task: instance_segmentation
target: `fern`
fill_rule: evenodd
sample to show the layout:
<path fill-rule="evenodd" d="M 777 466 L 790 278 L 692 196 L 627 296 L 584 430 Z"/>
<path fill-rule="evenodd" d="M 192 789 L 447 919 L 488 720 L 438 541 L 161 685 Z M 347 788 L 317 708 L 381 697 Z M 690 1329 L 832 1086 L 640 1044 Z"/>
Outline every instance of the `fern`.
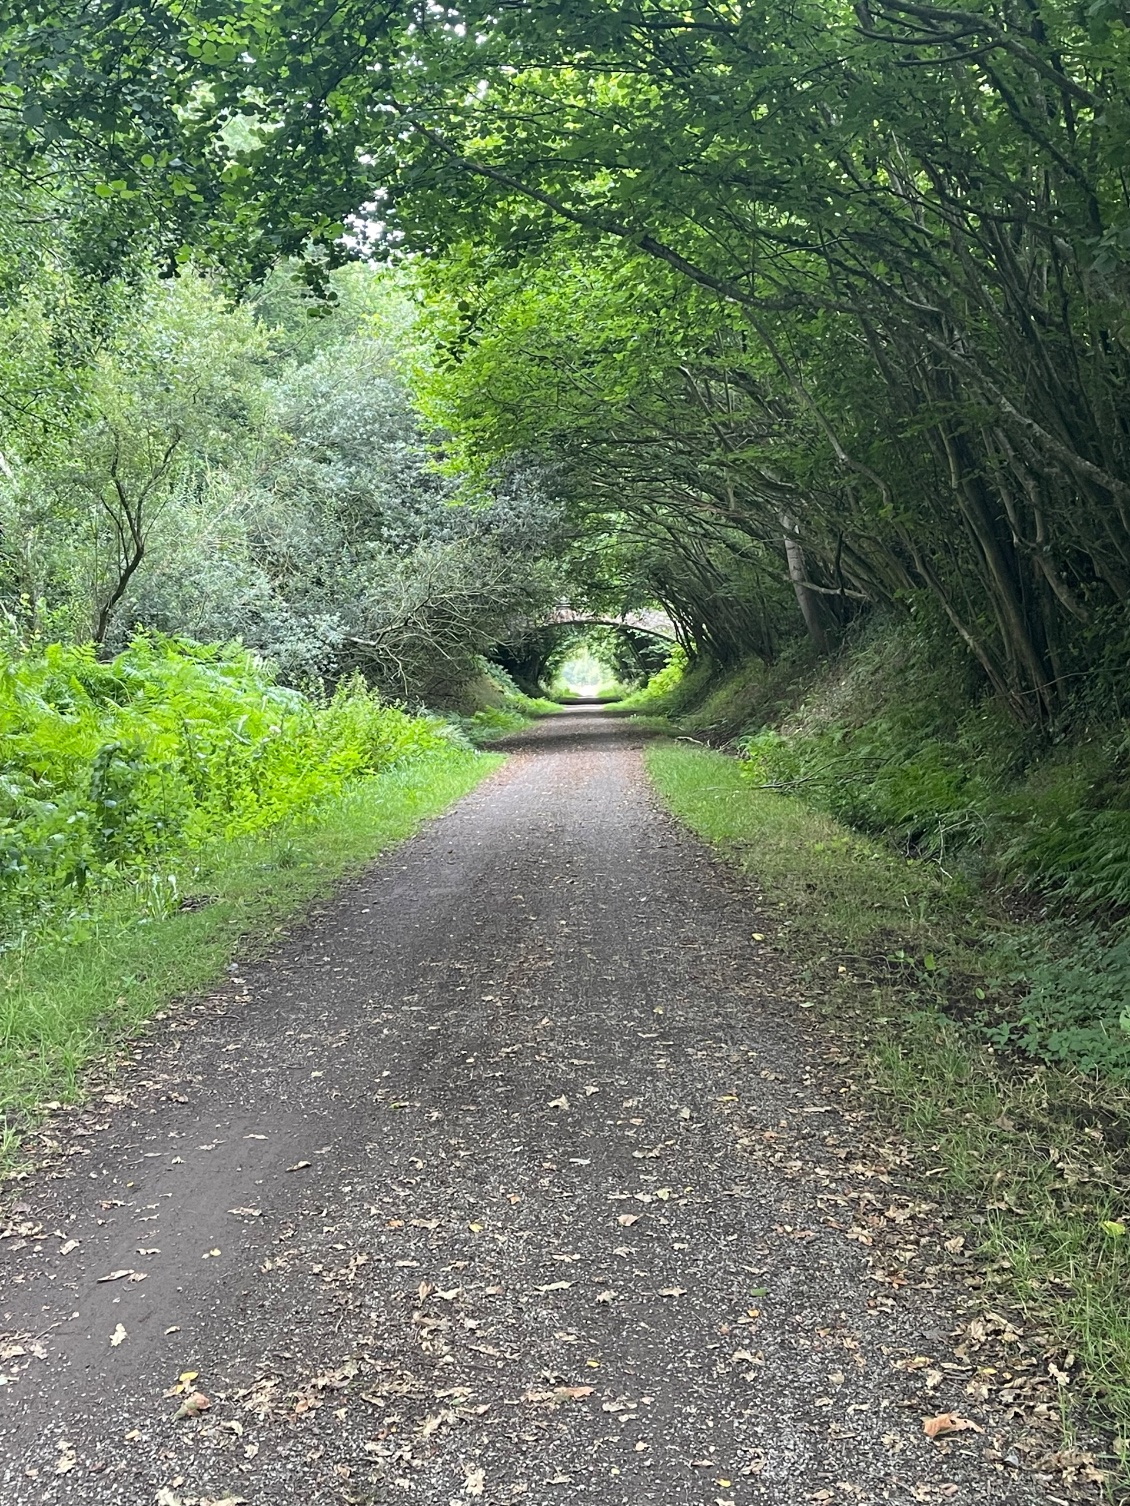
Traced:
<path fill-rule="evenodd" d="M 255 657 L 237 646 L 217 647 L 146 635 L 110 663 L 100 663 L 89 648 L 54 644 L 33 655 L 8 652 L 0 662 L 0 730 L 6 753 L 0 785 L 0 919 L 10 937 L 35 915 L 77 906 L 88 886 L 142 881 L 170 856 L 190 851 L 212 838 L 254 832 L 309 812 L 321 800 L 340 793 L 346 783 L 450 745 L 444 724 L 388 707 L 358 676 L 321 702 L 276 685 Z"/>

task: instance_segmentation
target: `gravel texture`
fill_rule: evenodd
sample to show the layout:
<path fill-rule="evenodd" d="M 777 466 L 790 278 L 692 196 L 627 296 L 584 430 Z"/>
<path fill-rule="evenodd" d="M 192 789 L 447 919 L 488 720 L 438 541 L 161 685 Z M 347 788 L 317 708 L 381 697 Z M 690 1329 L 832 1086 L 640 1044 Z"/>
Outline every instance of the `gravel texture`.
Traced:
<path fill-rule="evenodd" d="M 1044 1405 L 1031 1361 L 1019 1360 L 1015 1393 L 978 1384 L 977 1342 L 1020 1343 L 1005 1317 L 969 1315 L 959 1236 L 899 1182 L 898 1155 L 866 1148 L 851 1099 L 823 1059 L 788 966 L 754 938 L 753 899 L 654 804 L 641 767 L 637 733 L 607 714 L 578 706 L 514 740 L 502 771 L 210 996 L 171 1010 L 82 1111 L 57 1114 L 38 1146 L 41 1169 L 9 1189 L 0 1220 L 0 1502 L 304 1505 L 373 1502 L 740 1506 L 744 1502 L 1056 1502 L 1070 1490 L 1032 1444 L 1031 1419 Z M 931 1441 L 922 1419 L 950 1412 L 975 1425 Z"/>

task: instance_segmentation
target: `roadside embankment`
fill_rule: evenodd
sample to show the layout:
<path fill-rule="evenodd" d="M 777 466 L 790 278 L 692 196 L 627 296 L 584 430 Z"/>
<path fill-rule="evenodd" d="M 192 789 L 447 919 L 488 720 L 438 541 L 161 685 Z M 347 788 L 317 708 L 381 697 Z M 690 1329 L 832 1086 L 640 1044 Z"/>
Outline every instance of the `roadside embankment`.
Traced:
<path fill-rule="evenodd" d="M 990 740 L 1005 737 L 990 707 L 971 708 L 933 742 L 922 727 L 941 725 L 945 705 L 938 679 L 889 662 L 898 642 L 879 636 L 827 669 L 781 669 L 679 684 L 634 702 L 653 726 L 684 738 L 650 745 L 647 766 L 666 805 L 757 884 L 767 917 L 764 940 L 802 966 L 810 988 L 809 1008 L 840 1038 L 859 1087 L 911 1138 L 925 1186 L 964 1198 L 981 1240 L 980 1261 L 1047 1334 L 1047 1357 L 1067 1394 L 1098 1408 L 1123 1444 L 1130 1435 L 1130 1325 L 1126 1321 L 1130 1198 L 1130 1039 L 1124 1021 L 1130 990 L 1130 946 L 1116 906 L 1082 908 L 1068 881 L 1042 889 L 1016 865 L 1019 839 L 1033 848 L 1075 819 L 1101 825 L 1103 786 L 1093 779 L 1080 803 L 1081 768 L 1115 763 L 1114 728 L 992 766 Z M 960 746 L 980 721 L 983 749 L 960 763 Z M 966 801 L 964 833 L 955 817 L 960 793 Z M 707 736 L 729 744 L 728 754 L 704 746 Z M 933 806 L 922 794 L 933 779 Z"/>

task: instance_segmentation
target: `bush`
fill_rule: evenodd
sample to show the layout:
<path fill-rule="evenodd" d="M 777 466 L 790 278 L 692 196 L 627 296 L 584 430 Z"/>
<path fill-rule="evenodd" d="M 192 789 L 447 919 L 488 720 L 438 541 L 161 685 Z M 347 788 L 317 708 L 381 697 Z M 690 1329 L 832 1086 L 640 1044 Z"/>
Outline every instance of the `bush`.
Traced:
<path fill-rule="evenodd" d="M 238 647 L 207 647 L 180 640 L 143 636 L 109 663 L 98 662 L 92 648 L 52 645 L 35 652 L 6 651 L 0 661 L 0 730 L 8 753 L 0 787 L 0 917 L 8 935 L 37 912 L 75 900 L 89 884 L 111 884 L 153 872 L 168 858 L 206 842 L 268 828 L 340 792 L 346 783 L 449 745 L 443 724 L 392 709 L 356 678 L 322 702 L 278 686 L 255 657 Z"/>

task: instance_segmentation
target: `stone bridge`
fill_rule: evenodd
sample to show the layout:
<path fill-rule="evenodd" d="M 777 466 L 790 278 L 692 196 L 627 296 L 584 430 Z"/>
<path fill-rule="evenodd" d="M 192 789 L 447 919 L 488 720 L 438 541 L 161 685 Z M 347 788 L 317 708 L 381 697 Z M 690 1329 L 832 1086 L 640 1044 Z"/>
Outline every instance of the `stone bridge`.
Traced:
<path fill-rule="evenodd" d="M 560 606 L 536 625 L 540 628 L 562 625 L 597 626 L 626 629 L 673 643 L 678 642 L 674 625 L 664 612 L 658 611 L 642 611 L 615 617 L 601 616 L 577 610 L 568 606 Z"/>

